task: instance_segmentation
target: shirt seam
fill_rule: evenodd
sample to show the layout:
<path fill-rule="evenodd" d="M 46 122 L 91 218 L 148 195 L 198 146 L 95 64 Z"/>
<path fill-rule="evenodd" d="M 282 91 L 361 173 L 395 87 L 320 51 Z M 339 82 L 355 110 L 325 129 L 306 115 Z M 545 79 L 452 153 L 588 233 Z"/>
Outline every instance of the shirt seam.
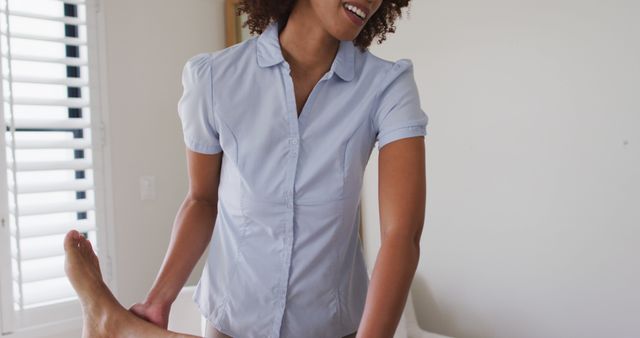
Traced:
<path fill-rule="evenodd" d="M 211 112 L 210 116 L 213 120 L 212 124 L 214 127 L 215 131 L 218 135 L 220 146 L 223 152 L 224 150 L 222 147 L 221 138 L 222 132 L 220 134 L 219 125 L 223 124 L 229 132 L 233 138 L 235 149 L 235 162 L 240 167 L 241 165 L 239 161 L 238 148 L 238 139 L 232 129 L 227 124 L 219 115 L 215 113 L 216 109 L 217 103 L 214 99 L 214 90 L 213 72 L 215 57 L 214 53 L 209 53 L 210 57 L 209 61 L 210 79 L 210 84 L 211 88 L 209 92 L 211 97 Z"/>
<path fill-rule="evenodd" d="M 208 57 L 207 62 L 209 66 L 209 86 L 210 84 L 209 93 L 211 103 L 210 107 L 210 111 L 208 115 L 209 122 L 213 127 L 215 133 L 217 134 L 218 139 L 220 134 L 218 128 L 215 117 L 214 102 L 213 87 L 214 89 L 213 82 L 213 58 L 212 53 L 207 53 Z"/>
<path fill-rule="evenodd" d="M 380 94 L 382 93 L 382 89 L 383 85 L 380 85 L 377 89 L 376 93 L 373 99 L 374 103 L 373 113 L 369 115 L 371 124 L 374 131 L 377 133 L 377 129 L 375 126 L 375 119 L 377 115 L 379 107 L 380 107 Z M 382 81 L 379 82 L 383 84 L 386 83 L 386 79 L 390 76 L 392 69 L 394 69 L 397 64 L 396 60 L 389 68 L 385 73 L 382 78 Z"/>
<path fill-rule="evenodd" d="M 363 125 L 365 125 L 364 123 L 360 123 L 359 125 L 349 137 L 344 148 L 342 168 L 342 198 L 343 198 L 347 197 L 345 195 L 344 188 L 347 182 L 346 183 L 347 175 L 347 166 L 346 155 L 349 148 L 349 146 L 354 137 Z"/>

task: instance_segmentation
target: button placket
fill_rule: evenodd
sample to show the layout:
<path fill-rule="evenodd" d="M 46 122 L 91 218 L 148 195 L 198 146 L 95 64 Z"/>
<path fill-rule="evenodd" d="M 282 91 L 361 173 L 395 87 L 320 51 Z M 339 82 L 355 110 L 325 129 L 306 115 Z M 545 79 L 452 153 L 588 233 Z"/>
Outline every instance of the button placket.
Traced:
<path fill-rule="evenodd" d="M 293 84 L 291 76 L 286 74 L 290 71 L 288 65 L 285 61 L 283 67 L 286 91 L 285 95 L 289 128 L 289 136 L 287 141 L 289 145 L 289 159 L 286 164 L 287 178 L 286 191 L 284 192 L 286 209 L 282 210 L 286 213 L 286 220 L 282 235 L 282 251 L 281 256 L 283 260 L 282 272 L 279 285 L 275 293 L 274 304 L 276 316 L 279 320 L 275 321 L 273 326 L 274 334 L 277 338 L 280 330 L 286 309 L 286 303 L 293 245 L 294 219 L 294 202 L 293 204 L 295 185 L 295 180 L 298 162 L 297 157 L 301 140 L 299 138 L 299 122 L 298 122 Z"/>
<path fill-rule="evenodd" d="M 293 207 L 293 194 L 291 190 L 289 190 L 286 192 L 285 199 L 287 208 L 292 209 Z"/>
<path fill-rule="evenodd" d="M 289 142 L 291 146 L 290 155 L 292 157 L 296 157 L 298 153 L 299 141 L 297 137 L 295 135 L 289 138 Z"/>

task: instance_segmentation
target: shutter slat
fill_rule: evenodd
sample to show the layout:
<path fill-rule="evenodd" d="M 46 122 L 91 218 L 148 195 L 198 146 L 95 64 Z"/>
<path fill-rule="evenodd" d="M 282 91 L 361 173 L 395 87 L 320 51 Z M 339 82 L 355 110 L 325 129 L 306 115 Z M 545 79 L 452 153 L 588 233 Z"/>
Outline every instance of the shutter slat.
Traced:
<path fill-rule="evenodd" d="M 59 106 L 73 108 L 80 108 L 89 107 L 89 101 L 85 99 L 72 98 L 66 99 L 48 99 L 32 98 L 14 97 L 12 101 L 13 105 L 26 105 L 49 106 Z M 9 101 L 6 98 L 5 101 Z"/>
<path fill-rule="evenodd" d="M 63 2 L 71 4 L 77 4 L 81 5 L 86 3 L 86 1 L 84 0 L 52 0 L 55 1 Z"/>
<path fill-rule="evenodd" d="M 68 45 L 81 46 L 86 45 L 86 41 L 78 38 L 68 37 L 62 38 L 50 37 L 41 35 L 18 33 L 11 33 L 10 36 L 7 35 L 6 32 L 2 32 L 2 34 L 8 37 L 20 39 L 38 41 L 49 42 L 62 43 Z"/>
<path fill-rule="evenodd" d="M 81 212 L 93 210 L 94 206 L 93 202 L 84 200 L 77 200 L 75 201 L 71 201 L 58 203 L 40 204 L 23 204 L 19 206 L 17 216 L 16 213 L 15 207 L 10 207 L 10 213 L 18 217 L 59 213 L 70 212 Z"/>
<path fill-rule="evenodd" d="M 81 118 L 73 118 L 71 119 L 15 119 L 13 125 L 16 129 L 81 129 L 90 127 L 91 124 L 89 120 Z M 12 126 L 11 121 L 5 121 L 7 126 Z"/>
<path fill-rule="evenodd" d="M 18 162 L 16 165 L 17 171 L 21 172 L 24 171 L 36 171 L 59 170 L 84 170 L 92 168 L 91 160 L 83 160 L 55 161 L 42 161 Z M 13 166 L 11 161 L 8 164 L 8 169 L 12 170 Z"/>
<path fill-rule="evenodd" d="M 64 255 L 63 241 L 65 236 L 65 234 L 42 237 L 36 237 L 24 239 L 20 239 L 20 259 L 24 262 L 30 260 L 40 259 L 53 256 Z M 15 253 L 12 258 L 17 259 L 17 255 Z"/>
<path fill-rule="evenodd" d="M 91 142 L 87 139 L 71 139 L 67 140 L 16 140 L 15 144 L 16 149 L 87 149 L 91 147 Z"/>
<path fill-rule="evenodd" d="M 88 80 L 84 79 L 66 78 L 42 78 L 38 77 L 18 76 L 12 76 L 11 80 L 15 83 L 24 83 L 47 84 L 56 84 L 69 86 L 74 87 L 85 87 L 89 85 Z M 3 77 L 7 80 L 9 80 L 8 76 Z"/>
<path fill-rule="evenodd" d="M 76 295 L 67 277 L 63 277 L 61 278 L 27 283 L 23 283 L 22 289 L 23 291 L 23 303 L 25 307 L 31 307 L 43 303 L 54 301 L 76 298 Z"/>
<path fill-rule="evenodd" d="M 21 11 L 11 10 L 11 8 L 8 12 L 8 15 L 12 16 L 43 20 L 49 21 L 60 22 L 67 24 L 74 25 L 86 25 L 85 21 L 78 18 L 70 17 L 64 17 L 45 15 L 34 13 Z M 6 15 L 7 11 L 5 10 L 0 10 L 0 13 Z"/>
<path fill-rule="evenodd" d="M 12 54 L 11 58 L 13 62 L 14 61 L 26 61 L 37 62 L 50 63 L 70 65 L 79 66 L 85 66 L 88 64 L 87 61 L 79 58 L 70 57 L 62 58 L 55 58 L 38 56 L 32 55 L 28 55 Z M 3 52 L 2 56 L 8 59 L 8 54 L 4 53 Z"/>
<path fill-rule="evenodd" d="M 66 222 L 53 222 L 44 224 L 40 223 L 22 223 L 20 226 L 20 238 L 25 239 L 30 238 L 64 234 L 71 229 L 75 229 L 82 233 L 82 232 L 95 231 L 95 222 L 86 219 L 78 220 Z M 16 236 L 15 230 L 11 232 L 14 237 Z"/>
<path fill-rule="evenodd" d="M 93 181 L 86 179 L 78 179 L 72 180 L 59 182 L 39 183 L 20 183 L 18 186 L 17 193 L 21 194 L 36 193 L 40 193 L 62 191 L 85 191 L 93 189 Z M 8 189 L 12 192 L 16 192 L 13 186 L 11 184 Z"/>
<path fill-rule="evenodd" d="M 65 277 L 64 266 L 64 254 L 59 256 L 55 256 L 32 260 L 24 261 L 24 259 L 21 266 L 22 276 L 22 282 L 27 283 L 57 278 Z M 17 280 L 17 276 L 14 276 L 14 280 Z"/>

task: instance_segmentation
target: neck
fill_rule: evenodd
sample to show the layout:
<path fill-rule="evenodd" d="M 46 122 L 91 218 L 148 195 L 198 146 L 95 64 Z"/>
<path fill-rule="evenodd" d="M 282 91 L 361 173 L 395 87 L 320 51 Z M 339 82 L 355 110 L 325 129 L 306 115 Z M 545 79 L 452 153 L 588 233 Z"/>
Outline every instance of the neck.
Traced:
<path fill-rule="evenodd" d="M 290 14 L 285 26 L 279 34 L 279 39 L 283 56 L 290 66 L 304 73 L 324 72 L 329 70 L 339 48 L 340 41 L 334 37 L 323 28 L 319 19 L 307 1 L 298 1 Z"/>

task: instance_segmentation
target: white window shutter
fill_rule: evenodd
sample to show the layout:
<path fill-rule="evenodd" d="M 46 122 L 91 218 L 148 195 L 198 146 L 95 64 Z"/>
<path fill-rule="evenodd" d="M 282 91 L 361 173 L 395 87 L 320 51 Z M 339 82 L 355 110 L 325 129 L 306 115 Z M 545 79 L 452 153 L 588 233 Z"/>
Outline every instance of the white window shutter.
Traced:
<path fill-rule="evenodd" d="M 30 319 L 29 313 L 41 313 L 47 309 L 60 309 L 65 305 L 76 301 L 76 296 L 64 273 L 64 254 L 62 242 L 65 233 L 71 229 L 77 229 L 86 235 L 95 244 L 99 243 L 96 218 L 95 149 L 92 143 L 92 100 L 95 95 L 90 92 L 90 76 L 86 5 L 84 0 L 0 0 L 0 45 L 2 92 L 1 122 L 4 132 L 0 143 L 3 147 L 2 174 L 5 198 L 1 198 L 7 217 L 4 221 L 6 238 L 0 238 L 0 257 L 6 257 L 1 263 L 10 263 L 0 271 L 3 282 L 0 296 L 3 332 L 28 325 L 43 324 Z"/>

